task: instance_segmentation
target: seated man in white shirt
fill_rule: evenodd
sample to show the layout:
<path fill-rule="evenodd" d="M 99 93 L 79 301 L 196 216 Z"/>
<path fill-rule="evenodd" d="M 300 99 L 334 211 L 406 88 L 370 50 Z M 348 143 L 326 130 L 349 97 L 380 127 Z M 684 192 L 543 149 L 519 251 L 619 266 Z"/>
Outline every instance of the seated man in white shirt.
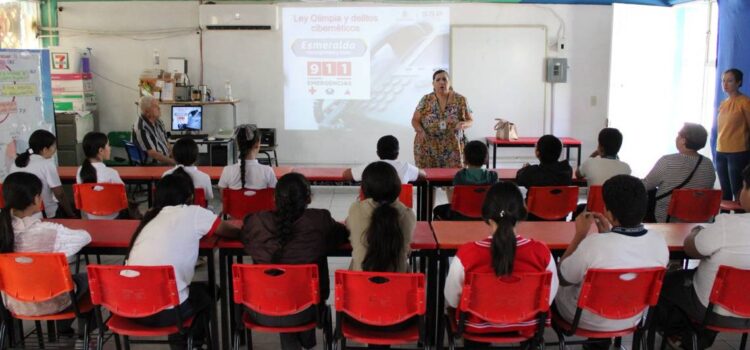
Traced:
<path fill-rule="evenodd" d="M 607 180 L 613 176 L 622 174 L 631 175 L 631 169 L 627 163 L 620 161 L 617 155 L 621 147 L 623 140 L 623 136 L 617 128 L 603 128 L 598 135 L 598 148 L 591 154 L 589 159 L 585 160 L 576 171 L 577 178 L 586 178 L 588 185 L 601 185 Z"/>
<path fill-rule="evenodd" d="M 603 184 L 603 197 L 606 209 L 604 213 L 584 212 L 576 218 L 576 234 L 561 259 L 559 266 L 561 286 L 555 300 L 556 310 L 566 320 L 572 323 L 576 311 L 581 284 L 588 269 L 595 268 L 612 269 L 662 267 L 667 266 L 669 254 L 667 244 L 661 234 L 647 231 L 642 224 L 646 211 L 646 201 L 647 197 L 645 188 L 639 179 L 628 175 L 616 175 Z M 615 331 L 632 327 L 640 321 L 641 315 L 626 319 L 616 320 L 604 318 L 584 310 L 580 319 L 579 328 L 596 331 Z M 597 227 L 598 233 L 589 233 L 593 224 Z M 598 347 L 588 346 L 589 349 Z"/>
<path fill-rule="evenodd" d="M 395 168 L 403 185 L 404 184 L 415 181 L 419 178 L 424 178 L 425 174 L 424 171 L 407 162 L 397 160 L 399 153 L 399 142 L 397 138 L 391 135 L 387 135 L 380 138 L 377 143 L 377 154 L 381 161 L 388 163 Z M 369 163 L 363 165 L 345 170 L 344 175 L 344 179 L 351 181 L 361 181 L 363 171 Z"/>
<path fill-rule="evenodd" d="M 712 225 L 694 227 L 690 235 L 684 240 L 684 252 L 688 257 L 701 260 L 697 269 L 673 271 L 667 274 L 664 280 L 657 309 L 657 324 L 672 345 L 681 343 L 683 348 L 692 347 L 689 333 L 691 321 L 702 322 L 709 302 L 709 298 L 719 266 L 724 265 L 742 269 L 750 269 L 750 235 L 746 232 L 750 224 L 750 213 L 742 214 L 719 214 Z M 713 325 L 731 328 L 750 328 L 750 319 L 741 317 L 718 306 L 713 309 L 716 314 L 709 322 Z M 743 186 L 739 196 L 740 204 L 746 212 L 750 212 L 750 167 L 746 167 L 742 172 Z M 711 346 L 717 333 L 708 329 L 698 333 L 698 347 L 702 350 Z"/>

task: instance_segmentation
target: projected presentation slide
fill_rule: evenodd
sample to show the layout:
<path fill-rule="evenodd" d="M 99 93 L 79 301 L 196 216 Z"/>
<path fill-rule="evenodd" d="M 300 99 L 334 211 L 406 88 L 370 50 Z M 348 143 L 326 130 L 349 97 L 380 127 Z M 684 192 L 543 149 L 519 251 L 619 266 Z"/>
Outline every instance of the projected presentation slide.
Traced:
<path fill-rule="evenodd" d="M 202 128 L 202 106 L 173 106 L 172 111 L 172 130 L 183 130 L 200 131 Z"/>
<path fill-rule="evenodd" d="M 447 69 L 449 58 L 449 12 L 448 7 L 388 7 L 284 8 L 282 13 L 283 25 L 283 63 L 285 78 L 284 94 L 285 128 L 292 130 L 350 129 L 373 122 L 409 126 L 411 116 L 421 96 L 432 91 L 431 76 L 433 71 L 440 68 Z"/>

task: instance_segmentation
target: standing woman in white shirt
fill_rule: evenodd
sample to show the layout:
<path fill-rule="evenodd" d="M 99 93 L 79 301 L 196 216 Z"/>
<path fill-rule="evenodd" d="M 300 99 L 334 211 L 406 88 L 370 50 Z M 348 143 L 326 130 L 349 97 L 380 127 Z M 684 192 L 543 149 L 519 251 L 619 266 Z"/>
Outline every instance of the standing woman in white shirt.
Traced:
<path fill-rule="evenodd" d="M 51 158 L 56 154 L 56 137 L 50 132 L 46 130 L 40 129 L 33 132 L 28 141 L 29 147 L 26 152 L 17 155 L 14 163 L 11 168 L 11 173 L 18 172 L 25 172 L 35 174 L 41 181 L 43 186 L 41 194 L 44 206 L 45 213 L 48 218 L 59 217 L 76 217 L 70 202 L 66 199 L 56 165 Z M 58 211 L 59 207 L 63 211 Z M 37 215 L 41 218 L 41 213 Z"/>
<path fill-rule="evenodd" d="M 208 293 L 209 287 L 203 283 L 192 283 L 199 251 L 200 240 L 215 234 L 223 237 L 236 238 L 239 232 L 238 228 L 224 222 L 215 214 L 209 210 L 193 204 L 194 188 L 191 178 L 182 168 L 178 168 L 171 174 L 164 177 L 158 182 L 154 196 L 154 205 L 144 216 L 132 238 L 128 255 L 126 259 L 126 265 L 143 266 L 159 266 L 170 265 L 174 268 L 180 304 L 178 310 L 183 320 L 200 313 L 208 313 L 207 308 L 211 307 L 211 299 Z M 176 321 L 173 309 L 167 309 L 147 317 L 134 319 L 134 322 L 151 327 L 160 327 L 173 326 Z M 169 336 L 171 349 L 185 349 L 186 338 L 177 333 Z M 194 334 L 197 342 L 202 341 L 203 324 L 194 325 Z M 206 318 L 198 317 L 195 322 L 205 322 Z"/>
<path fill-rule="evenodd" d="M 228 188 L 235 189 L 240 189 L 244 188 L 255 189 L 275 188 L 277 181 L 274 171 L 270 166 L 259 164 L 257 156 L 260 150 L 260 142 L 261 137 L 260 132 L 255 125 L 249 124 L 238 125 L 234 135 L 239 151 L 239 162 L 225 167 L 222 172 L 218 185 L 220 189 Z"/>
<path fill-rule="evenodd" d="M 42 201 L 41 197 L 43 185 L 40 179 L 35 175 L 24 172 L 16 172 L 7 176 L 2 187 L 5 206 L 0 212 L 0 253 L 23 252 L 56 252 L 63 253 L 70 259 L 82 248 L 92 240 L 90 236 L 85 230 L 73 230 L 55 223 L 41 221 L 38 215 Z M 38 302 L 24 302 L 6 296 L 4 301 L 7 308 L 14 313 L 30 316 L 53 314 L 64 310 L 71 306 L 71 299 L 67 293 L 46 301 Z M 75 295 L 79 299 L 88 292 L 88 281 L 85 273 L 73 275 L 73 279 L 75 283 Z M 71 326 L 73 319 L 58 321 L 59 332 L 66 334 L 73 334 Z"/>
<path fill-rule="evenodd" d="M 124 184 L 116 170 L 107 167 L 102 161 L 110 159 L 111 149 L 106 135 L 99 132 L 89 132 L 84 137 L 82 144 L 83 151 L 86 158 L 83 162 L 77 173 L 76 180 L 78 184 L 89 183 L 107 183 Z M 82 217 L 86 219 L 97 220 L 113 219 L 117 218 L 120 214 L 116 213 L 104 216 L 97 216 L 82 212 Z"/>

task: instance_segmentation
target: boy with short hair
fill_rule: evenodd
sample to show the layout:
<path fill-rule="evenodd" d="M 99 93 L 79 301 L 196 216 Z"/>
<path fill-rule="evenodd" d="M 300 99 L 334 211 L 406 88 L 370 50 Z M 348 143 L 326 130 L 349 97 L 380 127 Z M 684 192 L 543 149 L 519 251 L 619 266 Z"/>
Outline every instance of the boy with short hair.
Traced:
<path fill-rule="evenodd" d="M 527 188 L 538 186 L 566 186 L 572 184 L 572 169 L 566 160 L 562 161 L 558 161 L 561 154 L 563 146 L 561 141 L 553 135 L 544 135 L 537 141 L 535 153 L 540 162 L 539 166 L 526 164 L 518 171 L 516 177 L 516 182 L 518 186 L 523 186 Z"/>
<path fill-rule="evenodd" d="M 377 143 L 377 154 L 380 160 L 389 164 L 395 168 L 403 185 L 409 183 L 425 176 L 424 171 L 407 162 L 397 160 L 399 153 L 399 142 L 397 138 L 391 135 L 387 135 L 380 138 Z M 362 174 L 369 163 L 363 165 L 346 169 L 343 176 L 345 180 L 362 181 Z"/>
<path fill-rule="evenodd" d="M 598 135 L 598 148 L 591 154 L 590 158 L 584 161 L 576 172 L 577 177 L 586 179 L 589 186 L 594 185 L 600 185 L 613 176 L 622 174 L 631 175 L 631 169 L 627 163 L 620 161 L 617 155 L 622 145 L 623 136 L 617 128 L 603 128 Z"/>
<path fill-rule="evenodd" d="M 667 245 L 662 235 L 656 232 L 650 232 L 644 228 L 642 222 L 647 210 L 647 193 L 640 180 L 629 175 L 616 175 L 603 183 L 603 197 L 606 209 L 604 213 L 584 212 L 576 218 L 576 233 L 561 259 L 559 266 L 561 281 L 561 287 L 555 300 L 557 312 L 567 321 L 572 322 L 575 316 L 581 284 L 587 271 L 593 268 L 616 269 L 658 267 L 665 267 L 668 262 L 669 254 Z M 615 331 L 632 327 L 640 321 L 642 315 L 620 320 L 603 318 L 584 310 L 580 319 L 579 328 L 597 331 Z M 599 233 L 589 233 L 590 227 L 595 224 Z"/>
<path fill-rule="evenodd" d="M 475 140 L 467 143 L 464 149 L 464 163 L 466 167 L 458 171 L 454 176 L 453 185 L 494 185 L 498 180 L 497 172 L 481 168 L 486 162 L 488 154 L 486 145 L 480 141 Z M 435 207 L 433 212 L 436 220 L 458 220 L 467 218 L 459 213 L 451 210 L 450 204 L 444 204 Z M 452 191 L 449 191 L 449 201 L 452 196 Z"/>
<path fill-rule="evenodd" d="M 709 224 L 704 227 L 699 225 L 694 227 L 691 233 L 684 241 L 684 252 L 689 258 L 700 259 L 700 263 L 696 269 L 674 271 L 667 274 L 664 280 L 657 308 L 657 324 L 664 332 L 664 336 L 668 337 L 671 343 L 681 342 L 684 346 L 690 344 L 689 331 L 693 321 L 700 323 L 704 318 L 715 279 L 719 266 L 724 265 L 742 269 L 750 269 L 750 237 L 747 233 L 747 227 L 750 227 L 750 165 L 742 171 L 743 185 L 739 195 L 740 206 L 748 213 L 722 214 L 716 216 L 713 224 Z M 717 305 L 714 309 L 716 315 L 709 321 L 712 325 L 730 328 L 747 328 L 750 323 L 750 319 L 741 317 Z M 709 348 L 712 344 L 718 332 L 704 330 L 698 333 L 698 344 L 700 349 Z"/>

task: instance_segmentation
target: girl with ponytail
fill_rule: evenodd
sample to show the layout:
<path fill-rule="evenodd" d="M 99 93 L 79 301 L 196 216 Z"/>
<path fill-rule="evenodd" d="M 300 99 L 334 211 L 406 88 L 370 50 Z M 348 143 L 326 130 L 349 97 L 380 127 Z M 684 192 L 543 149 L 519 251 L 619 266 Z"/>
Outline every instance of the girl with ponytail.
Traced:
<path fill-rule="evenodd" d="M 553 302 L 558 286 L 558 280 L 555 262 L 545 243 L 522 237 L 516 233 L 516 224 L 526 218 L 527 212 L 521 192 L 515 184 L 508 182 L 499 182 L 492 186 L 487 193 L 482 208 L 482 217 L 491 229 L 491 235 L 483 240 L 467 243 L 460 247 L 450 265 L 444 292 L 449 312 L 453 312 L 459 303 L 465 275 L 469 273 L 492 273 L 497 277 L 509 276 L 513 274 L 550 271 L 552 275 L 552 285 L 549 302 Z M 466 324 L 466 332 L 479 332 L 484 333 L 493 332 L 534 331 L 536 326 L 533 319 L 517 324 L 496 325 L 484 321 L 473 315 L 469 315 Z"/>
<path fill-rule="evenodd" d="M 57 167 L 52 158 L 56 152 L 56 138 L 52 133 L 46 130 L 40 129 L 35 131 L 30 135 L 28 143 L 30 147 L 24 152 L 18 154 L 10 170 L 11 173 L 18 172 L 24 172 L 36 175 L 42 183 L 42 190 L 41 194 L 44 206 L 45 213 L 48 218 L 59 217 L 76 217 L 71 204 L 66 198 L 57 169 Z M 41 213 L 36 215 L 41 218 Z M 62 212 L 57 210 L 62 208 Z"/>
<path fill-rule="evenodd" d="M 327 254 L 347 241 L 348 231 L 344 225 L 335 221 L 328 210 L 307 208 L 311 201 L 310 184 L 304 176 L 298 173 L 289 173 L 280 178 L 276 186 L 275 195 L 276 210 L 246 216 L 240 236 L 246 254 L 252 256 L 254 263 L 265 264 L 318 264 L 322 300 L 328 299 L 329 293 Z M 272 326 L 295 326 L 307 323 L 315 319 L 314 307 L 289 317 L 278 317 L 260 314 L 251 310 L 247 310 L 256 323 Z M 282 349 L 314 348 L 316 342 L 314 330 L 297 333 L 280 333 Z"/>
<path fill-rule="evenodd" d="M 182 168 L 178 168 L 173 173 L 162 178 L 157 184 L 154 196 L 154 206 L 147 211 L 132 237 L 125 265 L 151 266 L 168 265 L 174 266 L 180 303 L 179 310 L 184 320 L 210 307 L 210 299 L 207 285 L 196 283 L 191 284 L 194 275 L 198 254 L 200 240 L 213 234 L 236 239 L 239 229 L 224 222 L 212 212 L 193 203 L 194 188 L 191 178 Z M 150 327 L 162 327 L 174 325 L 176 321 L 172 309 L 163 311 L 134 321 Z M 169 336 L 171 349 L 184 349 L 186 340 L 179 333 Z M 201 324 L 193 328 L 198 331 L 203 330 Z M 196 339 L 202 339 L 199 334 Z"/>
<path fill-rule="evenodd" d="M 237 163 L 224 167 L 218 183 L 219 188 L 241 189 L 245 188 L 256 189 L 274 188 L 277 181 L 273 169 L 269 166 L 260 164 L 257 159 L 257 155 L 260 150 L 260 145 L 261 137 L 260 132 L 254 124 L 244 124 L 238 126 L 235 131 L 233 136 L 236 142 L 239 153 L 239 160 Z"/>
<path fill-rule="evenodd" d="M 57 252 L 64 253 L 69 259 L 75 256 L 79 250 L 91 241 L 91 237 L 86 231 L 69 229 L 59 224 L 41 221 L 38 215 L 42 201 L 41 197 L 43 184 L 35 175 L 24 172 L 12 173 L 6 177 L 2 186 L 2 193 L 5 204 L 4 208 L 0 209 L 0 253 L 23 252 Z M 6 296 L 6 308 L 15 313 L 29 316 L 53 314 L 64 310 L 71 305 L 71 300 L 68 294 L 64 294 L 49 300 L 41 302 L 22 302 Z M 76 296 L 80 297 L 88 293 L 88 281 L 85 273 L 72 276 L 76 286 Z M 59 332 L 73 334 L 71 326 L 73 319 L 58 322 Z"/>
<path fill-rule="evenodd" d="M 86 158 L 78 171 L 76 179 L 78 184 L 89 183 L 113 183 L 124 184 L 116 170 L 107 167 L 103 161 L 110 159 L 111 149 L 106 135 L 99 132 L 89 132 L 84 136 L 82 144 L 83 151 Z M 82 212 L 82 217 L 86 219 L 95 220 L 115 219 L 120 215 L 119 213 L 103 216 L 97 216 Z"/>
<path fill-rule="evenodd" d="M 386 162 L 379 161 L 369 164 L 364 171 L 362 177 L 362 189 L 366 200 L 354 202 L 350 208 L 346 223 L 350 231 L 350 241 L 353 248 L 351 270 L 364 271 L 391 272 L 406 272 L 411 240 L 416 223 L 415 214 L 398 200 L 401 188 L 401 183 L 395 168 Z"/>

